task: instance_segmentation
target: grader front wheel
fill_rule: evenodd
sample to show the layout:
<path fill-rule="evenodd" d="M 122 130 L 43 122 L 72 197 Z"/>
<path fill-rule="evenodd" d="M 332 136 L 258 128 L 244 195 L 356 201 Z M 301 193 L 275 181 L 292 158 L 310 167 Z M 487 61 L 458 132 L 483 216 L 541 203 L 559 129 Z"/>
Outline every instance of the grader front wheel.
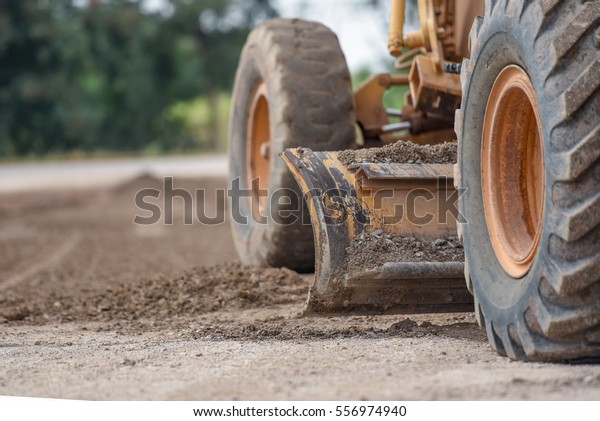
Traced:
<path fill-rule="evenodd" d="M 286 267 L 300 271 L 312 271 L 314 267 L 314 245 L 312 227 L 309 222 L 301 192 L 289 171 L 279 156 L 285 149 L 302 146 L 318 150 L 334 150 L 351 148 L 355 142 L 355 117 L 350 74 L 336 36 L 322 24 L 298 20 L 277 19 L 266 22 L 251 33 L 241 56 L 235 82 L 229 144 L 230 166 L 230 178 L 241 194 L 233 197 L 232 207 L 236 209 L 232 222 L 233 238 L 242 263 L 261 266 Z M 275 191 L 284 196 L 271 200 Z"/>
<path fill-rule="evenodd" d="M 459 186 L 464 193 L 460 200 L 461 211 L 467 222 L 459 228 L 466 254 L 466 274 L 473 290 L 478 321 L 486 329 L 491 346 L 500 353 L 518 360 L 558 361 L 600 356 L 600 158 L 598 138 L 600 95 L 600 80 L 597 76 L 599 60 L 594 37 L 597 30 L 600 2 L 537 2 L 500 0 L 486 3 L 486 18 L 476 20 L 471 33 L 472 56 L 462 64 L 463 100 L 456 120 L 459 139 Z"/>

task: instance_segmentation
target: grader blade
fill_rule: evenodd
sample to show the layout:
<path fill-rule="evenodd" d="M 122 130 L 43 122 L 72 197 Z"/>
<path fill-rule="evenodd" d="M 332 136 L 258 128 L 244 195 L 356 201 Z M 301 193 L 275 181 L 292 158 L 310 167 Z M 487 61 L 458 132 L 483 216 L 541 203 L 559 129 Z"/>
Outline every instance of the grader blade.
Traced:
<path fill-rule="evenodd" d="M 282 156 L 301 188 L 308 207 L 314 233 L 316 261 L 314 283 L 311 287 L 305 310 L 306 315 L 346 313 L 375 314 L 450 312 L 472 311 L 473 301 L 465 286 L 463 261 L 423 261 L 395 251 L 397 245 L 408 240 L 414 245 L 442 241 L 456 233 L 456 212 L 452 211 L 458 197 L 453 186 L 453 166 L 446 164 L 429 164 L 363 163 L 346 166 L 338 160 L 335 152 L 314 152 L 309 149 L 287 149 Z M 372 255 L 357 256 L 356 251 L 370 241 L 380 242 L 382 248 Z"/>

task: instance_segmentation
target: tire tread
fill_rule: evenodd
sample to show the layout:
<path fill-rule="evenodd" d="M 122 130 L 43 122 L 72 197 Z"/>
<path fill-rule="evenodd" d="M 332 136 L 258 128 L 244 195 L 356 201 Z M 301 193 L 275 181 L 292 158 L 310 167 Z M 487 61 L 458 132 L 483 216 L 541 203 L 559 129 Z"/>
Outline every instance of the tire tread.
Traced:
<path fill-rule="evenodd" d="M 598 111 L 600 107 L 600 55 L 591 40 L 600 19 L 600 1 L 568 2 L 557 0 L 521 1 L 514 12 L 514 18 L 524 26 L 535 21 L 538 25 L 532 40 L 534 51 L 541 51 L 545 45 L 550 46 L 551 54 L 541 60 L 546 69 L 541 98 L 558 98 L 554 103 L 557 117 L 555 121 L 548 120 L 550 136 L 545 142 L 549 147 L 555 180 L 550 182 L 551 202 L 553 206 L 548 241 L 548 252 L 542 251 L 538 257 L 544 270 L 537 279 L 537 295 L 533 295 L 528 306 L 514 314 L 511 322 L 497 321 L 494 308 L 487 308 L 478 295 L 478 281 L 466 258 L 465 271 L 471 275 L 475 296 L 477 317 L 488 333 L 489 344 L 500 353 L 517 360 L 565 360 L 600 356 L 600 344 L 591 342 L 588 338 L 597 338 L 600 328 L 600 238 L 600 184 L 597 176 L 600 172 L 600 123 Z M 495 19 L 506 19 L 497 8 L 486 11 L 484 22 L 475 22 L 471 33 L 473 49 L 470 61 L 464 62 L 461 80 L 465 97 L 469 94 L 469 84 L 483 41 L 479 37 Z M 456 113 L 459 145 L 464 141 L 465 117 L 461 111 Z"/>
<path fill-rule="evenodd" d="M 325 26 L 319 23 L 295 19 L 280 19 L 268 20 L 250 34 L 244 51 L 261 51 L 269 71 L 268 78 L 274 88 L 269 92 L 271 104 L 276 103 L 279 117 L 273 124 L 280 137 L 271 139 L 281 150 L 302 146 L 317 150 L 337 150 L 351 147 L 355 139 L 354 123 L 355 117 L 350 74 L 336 35 Z M 241 259 L 263 266 L 283 266 L 302 271 L 314 270 L 314 241 L 312 227 L 299 222 L 290 226 L 268 227 L 258 243 L 248 249 L 244 254 L 253 255 Z M 301 197 L 300 191 L 295 180 L 282 161 L 271 169 L 271 184 L 280 188 L 292 189 Z"/>

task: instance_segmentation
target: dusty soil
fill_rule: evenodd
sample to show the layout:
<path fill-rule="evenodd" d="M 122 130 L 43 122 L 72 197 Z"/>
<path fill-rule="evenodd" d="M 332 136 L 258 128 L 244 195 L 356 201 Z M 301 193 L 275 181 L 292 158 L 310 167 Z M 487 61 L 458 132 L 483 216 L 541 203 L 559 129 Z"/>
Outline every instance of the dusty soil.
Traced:
<path fill-rule="evenodd" d="M 136 225 L 131 222 L 138 212 L 134 204 L 134 193 L 145 187 L 161 188 L 161 182 L 145 176 L 114 188 L 83 192 L 11 193 L 0 197 L 0 395 L 93 399 L 537 399 L 600 399 L 600 366 L 582 365 L 577 366 L 515 363 L 494 354 L 471 314 L 303 318 L 301 312 L 311 277 L 286 270 L 242 268 L 237 261 L 226 223 L 214 226 L 184 225 L 180 202 L 175 208 L 175 224 Z M 226 187 L 223 179 L 176 180 L 176 188 L 205 188 L 208 214 L 223 207 L 215 201 L 214 190 Z M 450 246 L 440 243 L 422 246 L 425 251 L 438 254 Z M 403 240 L 385 238 L 402 249 Z"/>
<path fill-rule="evenodd" d="M 455 237 L 440 238 L 430 241 L 409 237 L 402 237 L 376 232 L 368 234 L 362 234 L 353 241 L 346 251 L 348 258 L 348 269 L 352 271 L 358 271 L 377 267 L 387 262 L 464 262 L 464 250 L 461 242 Z"/>
<path fill-rule="evenodd" d="M 193 318 L 203 314 L 223 310 L 233 311 L 252 308 L 262 308 L 280 304 L 295 303 L 307 294 L 307 282 L 294 272 L 286 269 L 268 269 L 246 268 L 237 263 L 222 264 L 224 265 L 200 267 L 171 278 L 162 275 L 155 278 L 143 279 L 114 287 L 107 287 L 105 291 L 97 293 L 76 295 L 66 294 L 52 294 L 49 301 L 41 300 L 30 302 L 24 299 L 8 300 L 4 303 L 6 307 L 0 310 L 0 314 L 8 321 L 22 320 L 37 324 L 53 321 L 62 323 L 72 321 L 100 321 L 109 322 L 117 320 L 136 321 L 142 319 L 167 320 L 179 317 Z"/>
<path fill-rule="evenodd" d="M 457 146 L 456 142 L 450 142 L 432 145 L 420 145 L 407 141 L 400 141 L 378 148 L 373 148 L 341 151 L 338 155 L 338 159 L 345 165 L 349 165 L 355 163 L 363 163 L 367 162 L 378 163 L 438 164 L 456 163 L 457 150 Z"/>

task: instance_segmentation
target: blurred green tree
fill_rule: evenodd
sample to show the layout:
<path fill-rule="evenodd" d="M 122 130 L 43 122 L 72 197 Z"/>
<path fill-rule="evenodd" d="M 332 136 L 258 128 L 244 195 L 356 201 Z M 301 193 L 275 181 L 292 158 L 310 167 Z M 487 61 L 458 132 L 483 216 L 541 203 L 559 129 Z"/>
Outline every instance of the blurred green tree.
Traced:
<path fill-rule="evenodd" d="M 205 96 L 212 105 L 207 109 L 216 113 L 219 94 L 230 89 L 238 57 L 247 34 L 259 21 L 277 15 L 269 0 L 169 0 L 164 9 L 151 13 L 145 13 L 140 0 L 94 0 L 83 6 L 75 6 L 72 0 L 2 0 L 0 4 L 0 143 L 0 157 L 34 155 L 75 151 L 136 151 L 152 148 L 164 151 L 194 149 L 200 146 L 214 148 L 218 137 L 222 135 L 217 123 L 203 145 L 187 131 L 181 119 L 173 118 L 172 108 L 182 102 Z"/>

